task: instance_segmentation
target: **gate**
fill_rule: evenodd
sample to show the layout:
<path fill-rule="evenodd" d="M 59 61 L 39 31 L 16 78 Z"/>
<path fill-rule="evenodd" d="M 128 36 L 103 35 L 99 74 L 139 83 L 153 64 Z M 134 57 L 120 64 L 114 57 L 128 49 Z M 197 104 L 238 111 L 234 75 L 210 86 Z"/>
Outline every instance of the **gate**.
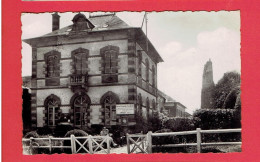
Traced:
<path fill-rule="evenodd" d="M 149 141 L 148 143 L 149 139 L 149 135 L 144 134 L 140 133 L 141 134 L 126 134 L 127 140 L 127 152 L 128 154 L 133 153 L 148 153 L 149 151 Z"/>
<path fill-rule="evenodd" d="M 97 136 L 79 137 L 75 137 L 73 134 L 71 137 L 71 149 L 73 154 L 78 153 L 79 153 L 82 149 L 83 153 L 88 153 L 93 154 L 98 152 L 103 151 L 107 154 L 111 153 L 110 152 L 110 147 L 111 137 L 107 136 Z M 104 147 L 106 144 L 106 150 Z"/>

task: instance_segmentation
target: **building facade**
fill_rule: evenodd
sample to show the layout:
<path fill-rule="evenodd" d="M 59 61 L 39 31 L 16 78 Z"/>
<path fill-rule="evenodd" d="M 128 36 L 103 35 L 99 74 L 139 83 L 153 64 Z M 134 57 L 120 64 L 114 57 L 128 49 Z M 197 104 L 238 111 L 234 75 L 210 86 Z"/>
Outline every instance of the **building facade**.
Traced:
<path fill-rule="evenodd" d="M 163 91 L 158 90 L 158 107 L 159 111 L 169 117 L 187 117 L 191 116 L 185 111 L 186 109 L 186 107 L 182 104 L 179 102 L 178 102 L 171 97 L 162 92 Z"/>
<path fill-rule="evenodd" d="M 137 114 L 147 119 L 157 111 L 156 107 L 157 103 L 157 64 L 163 61 L 157 51 L 146 37 L 141 28 L 137 28 L 129 26 L 114 14 L 92 16 L 88 18 L 83 14 L 79 13 L 74 16 L 72 25 L 59 29 L 59 14 L 53 13 L 52 32 L 40 37 L 23 40 L 32 47 L 31 109 L 31 128 L 37 128 L 47 126 L 54 129 L 58 124 L 65 122 L 70 123 L 74 127 L 82 129 L 87 129 L 92 126 L 99 125 L 110 127 L 119 125 L 124 126 L 133 126 L 137 123 L 135 118 Z"/>
<path fill-rule="evenodd" d="M 165 106 L 166 113 L 167 111 L 167 116 L 170 117 L 187 117 L 185 113 L 185 111 L 186 107 L 179 102 L 166 102 L 164 108 Z"/>

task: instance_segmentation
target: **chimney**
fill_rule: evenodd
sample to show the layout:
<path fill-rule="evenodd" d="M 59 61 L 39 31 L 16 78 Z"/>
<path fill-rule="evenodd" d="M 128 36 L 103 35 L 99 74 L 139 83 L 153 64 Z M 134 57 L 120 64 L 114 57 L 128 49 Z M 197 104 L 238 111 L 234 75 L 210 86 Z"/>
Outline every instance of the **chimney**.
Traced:
<path fill-rule="evenodd" d="M 53 15 L 52 13 L 52 31 L 58 30 L 60 25 L 60 17 L 56 11 Z"/>

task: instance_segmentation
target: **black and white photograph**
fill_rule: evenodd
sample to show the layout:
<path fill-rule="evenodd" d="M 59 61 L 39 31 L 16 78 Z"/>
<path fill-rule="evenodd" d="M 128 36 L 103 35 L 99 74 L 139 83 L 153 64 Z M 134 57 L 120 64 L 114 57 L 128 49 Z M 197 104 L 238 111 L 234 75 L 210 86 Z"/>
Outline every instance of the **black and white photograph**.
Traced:
<path fill-rule="evenodd" d="M 144 154 L 159 153 L 219 153 L 242 152 L 241 123 L 241 68 L 240 45 L 241 40 L 240 27 L 240 11 L 200 11 L 126 12 L 61 12 L 21 13 L 22 47 L 22 96 L 23 102 L 22 106 L 23 136 L 22 140 L 23 154 L 27 155 L 42 154 L 127 154 L 140 153 Z"/>

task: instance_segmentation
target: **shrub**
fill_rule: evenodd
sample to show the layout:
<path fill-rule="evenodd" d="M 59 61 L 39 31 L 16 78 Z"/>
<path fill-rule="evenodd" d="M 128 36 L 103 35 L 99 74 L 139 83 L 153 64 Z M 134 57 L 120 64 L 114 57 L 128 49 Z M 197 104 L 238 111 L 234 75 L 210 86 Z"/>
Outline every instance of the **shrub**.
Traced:
<path fill-rule="evenodd" d="M 32 131 L 27 133 L 26 133 L 24 137 L 24 138 L 28 138 L 32 137 L 35 138 L 39 138 L 40 137 L 38 133 L 36 131 Z"/>
<path fill-rule="evenodd" d="M 79 129 L 76 129 L 68 131 L 65 135 L 65 137 L 70 137 L 72 135 L 76 136 L 74 137 L 83 136 L 88 136 L 88 134 L 84 131 Z M 71 146 L 71 141 L 69 140 L 65 140 L 64 142 L 64 146 Z M 66 153 L 71 153 L 71 149 L 67 149 L 63 151 Z M 78 139 L 78 140 L 80 143 L 84 143 L 85 139 Z M 80 150 L 83 152 L 78 152 L 80 153 L 84 153 L 83 149 Z M 78 148 L 79 146 L 76 142 L 76 147 Z M 83 146 L 87 147 L 88 144 L 87 143 Z"/>
<path fill-rule="evenodd" d="M 188 131 L 195 130 L 194 121 L 194 119 L 192 118 L 174 117 L 175 118 L 170 118 L 164 122 L 164 128 L 168 128 L 169 129 L 173 132 Z M 196 141 L 196 136 L 194 135 L 180 135 L 175 137 L 175 143 L 191 143 Z"/>
<path fill-rule="evenodd" d="M 72 135 L 77 136 L 75 137 L 80 136 L 88 136 L 88 134 L 84 131 L 79 129 L 76 129 L 68 131 L 65 135 L 65 137 L 70 137 Z"/>
<path fill-rule="evenodd" d="M 133 129 L 132 133 L 140 133 L 142 131 L 143 133 L 147 133 L 149 131 L 154 131 L 152 132 L 162 129 L 162 123 L 163 123 L 159 113 L 154 113 L 152 117 L 151 115 L 148 120 L 145 119 L 141 116 L 137 114 L 136 117 L 136 123 L 137 123 L 134 130 Z"/>
<path fill-rule="evenodd" d="M 193 115 L 194 118 L 199 118 L 196 120 L 194 120 L 194 123 L 195 127 L 200 128 L 204 130 L 215 129 L 223 129 L 240 128 L 241 126 L 240 120 L 239 117 L 237 117 L 239 113 L 237 112 L 240 110 L 228 109 L 201 109 L 196 111 Z M 241 139 L 241 133 L 229 133 L 227 134 L 204 134 L 202 135 L 202 139 L 205 143 L 207 139 L 207 142 L 214 141 L 240 141 Z"/>
<path fill-rule="evenodd" d="M 193 118 L 176 117 L 172 117 L 174 118 L 169 118 L 169 119 L 164 121 L 163 126 L 163 128 L 169 129 L 173 131 L 173 132 L 184 131 L 194 130 L 195 129 L 194 125 L 194 121 Z"/>
<path fill-rule="evenodd" d="M 43 135 L 48 135 L 52 134 L 52 130 L 47 126 L 40 128 L 37 129 L 37 133 L 42 136 Z"/>
<path fill-rule="evenodd" d="M 238 96 L 239 98 L 240 92 L 240 86 L 236 86 L 238 87 L 233 88 L 227 96 L 224 102 L 224 103 L 223 107 L 227 109 L 234 109 L 237 101 Z"/>
<path fill-rule="evenodd" d="M 223 77 L 219 80 L 215 87 L 214 92 L 214 102 L 215 100 L 214 107 L 217 108 L 224 108 L 224 104 L 227 97 L 234 88 L 239 86 L 240 84 L 240 74 L 236 72 L 226 72 Z M 232 106 L 233 101 L 231 100 L 228 101 L 230 102 Z M 230 98 L 231 99 L 232 98 L 232 94 L 231 94 Z M 231 105 L 227 105 L 229 106 Z"/>

